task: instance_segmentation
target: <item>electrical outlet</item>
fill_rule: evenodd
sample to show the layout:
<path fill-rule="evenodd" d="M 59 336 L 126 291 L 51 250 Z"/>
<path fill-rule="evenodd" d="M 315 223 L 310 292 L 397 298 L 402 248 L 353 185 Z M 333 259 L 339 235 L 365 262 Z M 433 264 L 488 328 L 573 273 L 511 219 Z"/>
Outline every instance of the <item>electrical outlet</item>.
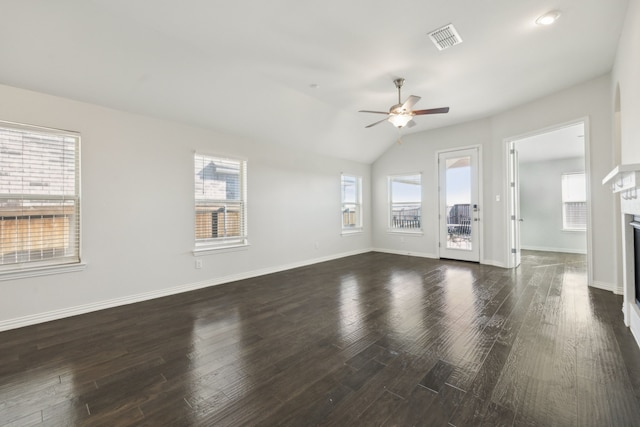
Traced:
<path fill-rule="evenodd" d="M 201 269 L 203 264 L 202 260 L 200 259 L 196 259 L 195 262 L 195 268 L 197 269 Z"/>

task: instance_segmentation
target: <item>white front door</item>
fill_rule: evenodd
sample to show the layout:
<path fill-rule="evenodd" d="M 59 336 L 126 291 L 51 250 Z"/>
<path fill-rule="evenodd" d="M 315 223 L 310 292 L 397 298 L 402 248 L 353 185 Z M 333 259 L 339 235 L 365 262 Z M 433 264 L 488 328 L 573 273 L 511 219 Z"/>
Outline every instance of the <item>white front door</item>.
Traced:
<path fill-rule="evenodd" d="M 438 154 L 439 176 L 439 203 L 440 257 L 461 260 L 479 262 L 479 224 L 480 218 L 478 166 L 478 148 L 460 150 L 442 152 Z"/>

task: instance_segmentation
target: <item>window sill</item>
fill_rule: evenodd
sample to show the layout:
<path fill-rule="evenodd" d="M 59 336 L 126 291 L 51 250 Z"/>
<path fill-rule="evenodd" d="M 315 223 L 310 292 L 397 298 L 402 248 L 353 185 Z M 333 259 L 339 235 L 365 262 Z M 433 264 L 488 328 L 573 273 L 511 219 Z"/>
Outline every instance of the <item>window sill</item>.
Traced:
<path fill-rule="evenodd" d="M 387 233 L 392 234 L 398 234 L 416 236 L 421 236 L 425 233 L 421 230 L 411 231 L 413 230 L 393 229 L 387 229 Z"/>
<path fill-rule="evenodd" d="M 87 263 L 74 263 L 72 264 L 63 264 L 34 267 L 30 267 L 19 269 L 0 271 L 0 281 L 10 280 L 34 277 L 51 275 L 82 271 L 86 268 Z"/>
<path fill-rule="evenodd" d="M 356 229 L 343 229 L 341 232 L 341 236 L 349 236 L 358 235 L 363 233 L 363 229 L 362 228 L 358 228 Z"/>
<path fill-rule="evenodd" d="M 234 244 L 215 246 L 210 246 L 196 247 L 192 252 L 193 256 L 201 256 L 208 255 L 216 253 L 220 253 L 235 252 L 240 251 L 247 250 L 250 245 L 249 243 L 238 243 Z"/>
<path fill-rule="evenodd" d="M 562 232 L 568 232 L 572 233 L 577 232 L 586 232 L 586 229 L 561 229 Z"/>

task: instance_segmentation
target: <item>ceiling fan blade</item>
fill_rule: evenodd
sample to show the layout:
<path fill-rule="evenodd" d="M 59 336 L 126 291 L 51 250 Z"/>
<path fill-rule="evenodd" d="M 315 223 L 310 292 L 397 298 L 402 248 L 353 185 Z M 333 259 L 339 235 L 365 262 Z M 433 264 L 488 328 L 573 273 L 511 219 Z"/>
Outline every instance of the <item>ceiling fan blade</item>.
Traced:
<path fill-rule="evenodd" d="M 412 95 L 402 104 L 401 109 L 406 111 L 410 111 L 413 107 L 421 98 L 422 97 Z"/>
<path fill-rule="evenodd" d="M 448 113 L 449 111 L 449 107 L 443 107 L 441 108 L 428 109 L 420 110 L 416 110 L 411 113 L 414 115 L 418 115 L 437 114 Z"/>
<path fill-rule="evenodd" d="M 357 112 L 370 113 L 380 114 L 384 114 L 388 115 L 390 113 L 386 112 L 377 111 L 365 110 L 360 110 Z"/>
<path fill-rule="evenodd" d="M 379 121 L 373 123 L 367 126 L 365 126 L 365 128 L 369 128 L 374 126 L 378 124 L 388 120 L 388 118 L 384 118 L 386 119 L 383 119 Z"/>

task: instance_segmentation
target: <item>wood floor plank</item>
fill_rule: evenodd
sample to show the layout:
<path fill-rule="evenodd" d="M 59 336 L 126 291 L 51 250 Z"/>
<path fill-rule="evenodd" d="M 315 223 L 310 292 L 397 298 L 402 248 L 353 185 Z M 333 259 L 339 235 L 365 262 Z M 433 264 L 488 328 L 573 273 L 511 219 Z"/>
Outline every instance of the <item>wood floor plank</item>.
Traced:
<path fill-rule="evenodd" d="M 423 387 L 417 386 L 409 396 L 409 397 L 398 402 L 393 411 L 389 416 L 381 425 L 386 426 L 404 426 L 427 425 L 425 421 L 428 417 L 431 405 L 437 400 L 437 394 Z"/>
<path fill-rule="evenodd" d="M 430 405 L 429 410 L 424 420 L 425 425 L 430 426 L 448 426 L 450 421 L 456 412 L 466 395 L 464 391 L 451 386 L 447 384 L 445 384 L 438 393 L 433 404 Z"/>
<path fill-rule="evenodd" d="M 404 400 L 403 398 L 388 391 L 385 391 L 356 419 L 353 425 L 364 426 L 368 426 L 383 425 L 396 409 Z"/>
<path fill-rule="evenodd" d="M 559 426 L 637 425 L 640 418 L 640 349 L 622 321 L 621 297 L 588 286 L 584 255 L 523 251 L 521 267 L 511 270 L 470 263 L 377 253 L 368 253 L 245 280 L 0 333 L 0 425 L 117 425 L 121 426 L 300 425 Z"/>

